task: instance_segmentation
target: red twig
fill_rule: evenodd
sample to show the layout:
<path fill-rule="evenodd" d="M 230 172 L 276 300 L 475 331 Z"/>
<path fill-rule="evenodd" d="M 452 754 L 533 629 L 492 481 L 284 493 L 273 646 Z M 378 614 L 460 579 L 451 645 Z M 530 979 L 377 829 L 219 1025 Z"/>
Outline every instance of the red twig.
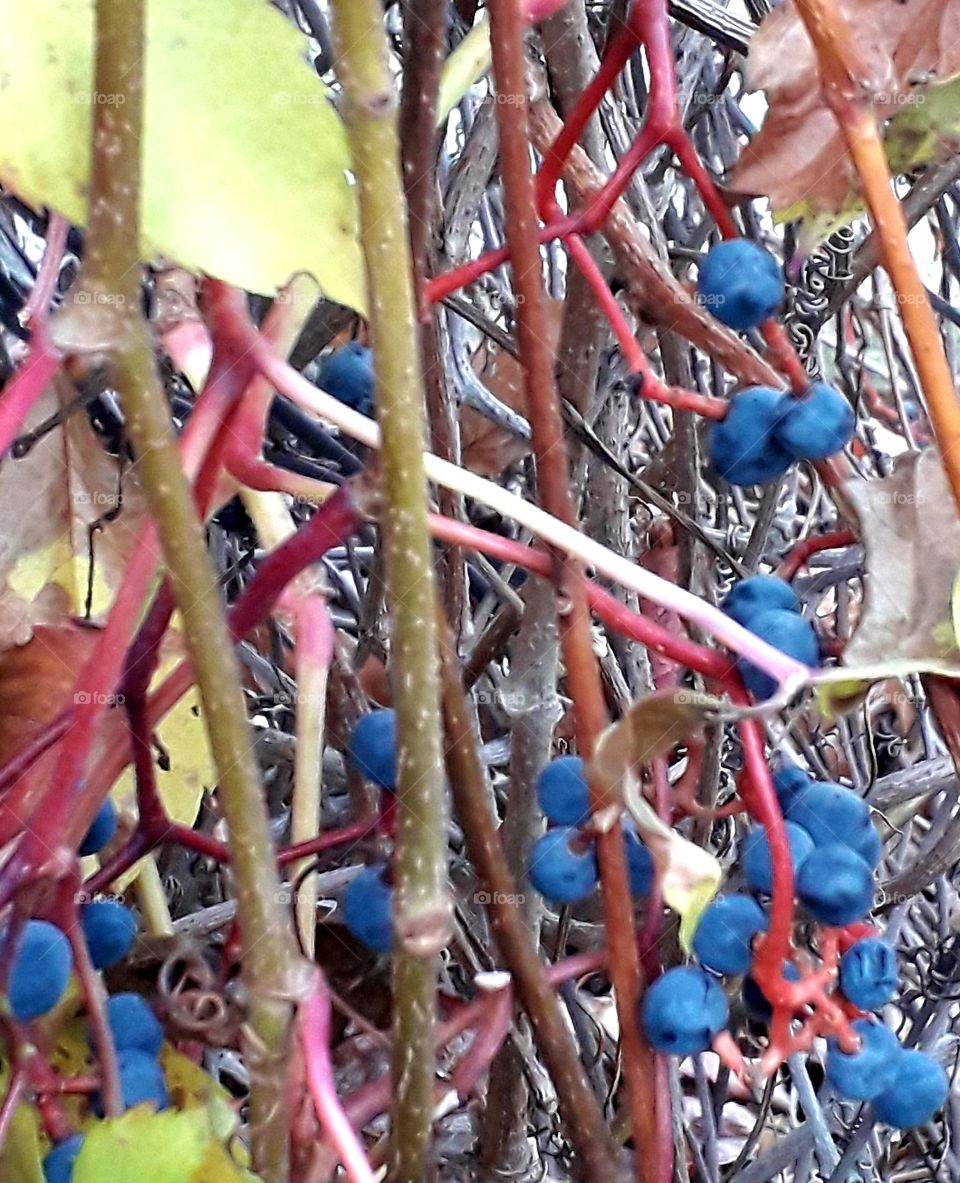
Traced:
<path fill-rule="evenodd" d="M 852 530 L 847 529 L 810 537 L 797 544 L 780 564 L 776 573 L 782 579 L 789 581 L 793 579 L 801 568 L 809 559 L 814 554 L 824 550 L 837 549 L 853 545 L 858 542 L 858 537 Z"/>

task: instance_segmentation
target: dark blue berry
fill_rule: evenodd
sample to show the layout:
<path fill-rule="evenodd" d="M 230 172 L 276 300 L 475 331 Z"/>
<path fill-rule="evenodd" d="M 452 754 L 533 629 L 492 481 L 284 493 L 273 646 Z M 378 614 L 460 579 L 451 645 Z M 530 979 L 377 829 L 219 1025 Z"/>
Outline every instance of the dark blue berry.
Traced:
<path fill-rule="evenodd" d="M 374 376 L 372 351 L 368 346 L 352 341 L 330 352 L 321 362 L 318 385 L 328 393 L 346 405 L 364 414 L 370 414 L 373 408 Z"/>
<path fill-rule="evenodd" d="M 112 802 L 108 797 L 103 803 L 98 811 L 79 848 L 80 855 L 85 856 L 94 854 L 101 850 L 111 839 L 116 831 L 117 823 L 116 811 Z"/>
<path fill-rule="evenodd" d="M 576 826 L 586 820 L 590 813 L 588 787 L 580 756 L 563 756 L 549 762 L 543 769 L 537 781 L 537 795 L 541 810 L 550 822 L 557 825 Z"/>
<path fill-rule="evenodd" d="M 836 390 L 822 383 L 814 383 L 803 396 L 788 398 L 785 412 L 775 428 L 775 437 L 780 446 L 792 456 L 799 459 L 816 460 L 825 458 L 839 451 L 850 441 L 855 427 L 855 414 L 847 400 Z"/>
<path fill-rule="evenodd" d="M 773 880 L 773 869 L 767 835 L 762 827 L 756 826 L 747 834 L 742 847 L 742 865 L 745 878 L 751 889 L 768 894 L 772 892 Z M 794 871 L 796 877 L 814 848 L 814 842 L 803 828 L 791 822 L 785 822 L 785 829 Z"/>
<path fill-rule="evenodd" d="M 879 1120 L 900 1129 L 910 1129 L 929 1122 L 946 1101 L 949 1089 L 948 1078 L 943 1068 L 929 1056 L 921 1052 L 911 1049 L 902 1052 L 898 1060 L 895 1078 L 891 1086 L 873 1099 L 874 1112 Z"/>
<path fill-rule="evenodd" d="M 156 1058 L 133 1048 L 117 1052 L 117 1062 L 123 1108 L 128 1109 L 140 1104 L 149 1103 L 158 1111 L 165 1109 L 169 1106 L 169 1096 L 163 1072 Z M 98 1116 L 104 1116 L 102 1095 L 94 1094 L 91 1099 L 91 1107 Z"/>
<path fill-rule="evenodd" d="M 385 868 L 378 866 L 367 866 L 350 883 L 345 893 L 343 901 L 344 923 L 354 937 L 372 950 L 382 953 L 388 952 L 392 946 L 393 936 L 393 889 L 385 879 Z"/>
<path fill-rule="evenodd" d="M 873 869 L 854 851 L 846 845 L 816 845 L 800 867 L 797 879 L 797 893 L 809 913 L 824 925 L 843 926 L 861 919 L 869 913 L 873 898 Z"/>
<path fill-rule="evenodd" d="M 858 1019 L 851 1025 L 861 1040 L 860 1050 L 849 1054 L 843 1052 L 835 1040 L 829 1040 L 825 1064 L 826 1077 L 842 1097 L 849 1100 L 864 1101 L 872 1099 L 889 1089 L 896 1079 L 902 1049 L 894 1033 L 882 1024 L 866 1019 Z"/>
<path fill-rule="evenodd" d="M 18 936 L 16 950 L 11 966 L 8 987 L 8 998 L 12 1014 L 21 1022 L 30 1021 L 50 1011 L 62 998 L 69 983 L 72 964 L 72 956 L 68 940 L 60 929 L 46 920 L 29 919 Z"/>
<path fill-rule="evenodd" d="M 712 902 L 703 913 L 695 933 L 692 946 L 694 954 L 706 968 L 722 974 L 744 974 L 752 962 L 752 941 L 757 934 L 767 930 L 768 918 L 756 900 L 740 893 L 721 896 Z"/>
<path fill-rule="evenodd" d="M 788 809 L 792 800 L 799 792 L 813 781 L 813 777 L 796 764 L 782 764 L 777 768 L 773 768 L 773 788 L 777 795 L 777 799 L 780 803 L 780 808 L 784 810 Z"/>
<path fill-rule="evenodd" d="M 849 846 L 873 867 L 877 863 L 880 851 L 879 836 L 871 821 L 869 808 L 864 800 L 848 789 L 834 783 L 812 781 L 795 793 L 786 810 L 787 818 L 805 828 L 817 845 L 834 844 Z"/>
<path fill-rule="evenodd" d="M 774 429 L 783 409 L 784 393 L 767 388 L 756 387 L 744 390 L 731 398 L 729 408 L 724 418 L 711 424 L 708 439 L 708 451 L 712 465 L 720 476 L 731 484 L 742 486 L 762 484 L 783 475 L 794 459 L 775 440 Z"/>
<path fill-rule="evenodd" d="M 839 981 L 842 992 L 851 1003 L 863 1010 L 870 1011 L 877 1010 L 890 1001 L 895 992 L 898 978 L 898 969 L 895 951 L 889 943 L 877 937 L 869 937 L 856 941 L 842 956 L 839 963 Z"/>
<path fill-rule="evenodd" d="M 711 248 L 701 264 L 698 282 L 699 299 L 721 323 L 739 331 L 747 331 L 756 327 L 777 311 L 784 297 L 784 283 L 782 269 L 773 256 L 762 247 L 748 239 L 734 238 L 720 243 Z"/>
<path fill-rule="evenodd" d="M 71 1136 L 56 1144 L 43 1159 L 43 1168 L 45 1183 L 71 1183 L 74 1165 L 83 1144 L 84 1139 L 82 1135 L 77 1134 Z"/>
<path fill-rule="evenodd" d="M 597 866 L 593 842 L 584 844 L 579 831 L 573 827 L 558 827 L 548 831 L 536 841 L 531 852 L 529 879 L 534 888 L 547 899 L 560 903 L 572 903 L 591 895 L 597 883 Z"/>
<path fill-rule="evenodd" d="M 810 623 L 795 613 L 781 610 L 770 610 L 759 615 L 750 623 L 750 631 L 767 643 L 803 664 L 816 667 L 819 663 L 819 644 L 816 633 Z M 744 658 L 738 656 L 737 665 L 746 686 L 756 700 L 770 698 L 778 687 L 775 680 Z"/>
<path fill-rule="evenodd" d="M 117 1051 L 135 1050 L 154 1057 L 159 1056 L 164 1040 L 163 1028 L 150 1006 L 140 995 L 133 993 L 118 993 L 109 998 L 106 1005 L 107 1017 Z"/>
<path fill-rule="evenodd" d="M 752 620 L 765 611 L 776 609 L 793 612 L 800 612 L 800 602 L 790 583 L 770 575 L 755 575 L 742 580 L 733 587 L 723 601 L 722 608 L 725 614 L 748 629 Z"/>
<path fill-rule="evenodd" d="M 92 963 L 95 969 L 102 970 L 116 964 L 128 954 L 133 944 L 138 928 L 138 921 L 132 910 L 120 902 L 99 900 L 83 905 L 80 914 L 82 927 Z"/>
<path fill-rule="evenodd" d="M 644 995 L 641 1013 L 644 1030 L 651 1045 L 659 1052 L 684 1056 L 698 1053 L 707 1049 L 728 1021 L 728 1006 L 726 997 L 718 981 L 698 967 L 687 966 L 669 969 L 649 987 Z"/>
<path fill-rule="evenodd" d="M 629 823 L 625 823 L 623 828 L 629 885 L 632 896 L 646 896 L 650 891 L 654 876 L 654 861 L 649 849 L 643 842 Z"/>
<path fill-rule="evenodd" d="M 354 765 L 359 773 L 379 786 L 393 792 L 396 787 L 397 765 L 396 738 L 396 715 L 392 709 L 382 709 L 361 717 L 355 725 L 351 739 L 350 754 Z"/>

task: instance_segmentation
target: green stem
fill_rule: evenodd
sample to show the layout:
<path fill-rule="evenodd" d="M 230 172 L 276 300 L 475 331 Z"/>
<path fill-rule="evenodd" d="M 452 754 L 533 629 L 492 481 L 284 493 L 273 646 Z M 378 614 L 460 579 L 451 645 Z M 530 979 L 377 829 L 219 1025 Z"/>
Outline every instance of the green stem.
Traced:
<path fill-rule="evenodd" d="M 141 315 L 139 235 L 143 109 L 144 0 L 97 0 L 96 92 L 116 99 L 94 104 L 94 160 L 87 252 L 77 297 L 64 309 L 60 330 L 81 348 L 92 343 L 110 350 L 129 435 L 137 457 L 137 472 L 158 531 L 165 563 L 188 644 L 219 779 L 219 795 L 230 836 L 231 864 L 243 943 L 243 974 L 247 993 L 251 1123 L 255 1167 L 267 1183 L 286 1183 L 288 1176 L 287 1070 L 294 997 L 307 975 L 297 975 L 299 960 L 287 911 L 283 906 L 259 774 L 252 752 L 238 666 L 224 616 L 216 578 L 180 459 L 163 389 L 156 373 L 149 333 Z"/>
<path fill-rule="evenodd" d="M 338 61 L 359 194 L 362 237 L 367 269 L 378 417 L 382 433 L 383 538 L 391 608 L 392 636 L 391 674 L 398 729 L 398 806 L 395 850 L 394 1077 L 390 1176 L 397 1183 L 421 1183 L 426 1174 L 434 1076 L 433 1056 L 424 1051 L 434 1046 L 435 988 L 439 952 L 448 937 L 449 915 L 446 888 L 446 806 L 442 780 L 438 663 L 434 611 L 434 582 L 427 514 L 422 382 L 400 164 L 396 105 L 380 0 L 333 0 Z"/>

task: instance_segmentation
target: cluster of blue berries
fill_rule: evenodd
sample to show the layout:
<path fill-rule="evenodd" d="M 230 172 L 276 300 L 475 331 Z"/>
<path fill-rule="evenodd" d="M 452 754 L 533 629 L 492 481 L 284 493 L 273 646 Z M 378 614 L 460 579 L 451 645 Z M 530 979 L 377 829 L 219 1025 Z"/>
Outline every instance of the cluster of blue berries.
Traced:
<path fill-rule="evenodd" d="M 532 886 L 544 897 L 556 903 L 569 904 L 584 899 L 594 891 L 599 880 L 594 838 L 584 828 L 590 817 L 589 792 L 582 759 L 576 756 L 563 756 L 548 763 L 539 776 L 537 786 L 538 802 L 551 827 L 537 840 L 532 850 L 528 875 Z M 648 895 L 653 881 L 654 868 L 652 856 L 629 822 L 624 823 L 623 832 L 630 890 L 634 896 Z"/>
<path fill-rule="evenodd" d="M 365 867 L 349 884 L 343 899 L 343 921 L 349 932 L 364 945 L 379 953 L 390 952 L 393 939 L 393 891 L 388 867 L 379 864 Z M 385 792 L 395 793 L 397 773 L 396 717 L 392 709 L 379 709 L 361 717 L 354 726 L 348 752 L 351 763 L 358 773 Z"/>
<path fill-rule="evenodd" d="M 815 629 L 800 614 L 800 603 L 790 584 L 774 576 L 758 575 L 740 581 L 728 594 L 722 605 L 725 614 L 769 644 L 808 666 L 818 666 L 820 659 L 819 644 Z M 776 681 L 744 658 L 738 658 L 738 668 L 748 690 L 758 699 L 770 697 L 776 691 Z"/>
<path fill-rule="evenodd" d="M 723 894 L 704 910 L 691 946 L 697 963 L 668 970 L 646 992 L 641 1010 L 644 1029 L 651 1045 L 664 1054 L 689 1055 L 705 1050 L 729 1022 L 728 999 L 720 978 L 740 978 L 741 999 L 748 1014 L 759 1020 L 769 1019 L 772 1009 L 751 974 L 756 937 L 767 931 L 769 922 L 762 900 L 772 892 L 773 869 L 766 834 L 759 826 L 748 833 L 741 851 L 741 865 L 749 892 Z M 880 844 L 865 802 L 840 785 L 815 781 L 797 767 L 783 765 L 774 774 L 775 790 L 786 817 L 786 827 L 799 901 L 812 918 L 827 926 L 848 926 L 868 915 L 872 902 L 874 869 L 880 855 Z M 927 1054 L 902 1048 L 895 1035 L 876 1018 L 864 1017 L 852 1025 L 861 1042 L 857 1051 L 846 1054 L 835 1040 L 829 1040 L 825 1068 L 827 1078 L 841 1097 L 855 1101 L 872 1101 L 878 1119 L 904 1129 L 929 1121 L 946 1099 L 948 1084 L 943 1068 Z M 857 938 L 839 959 L 838 990 L 846 1001 L 863 1011 L 876 1012 L 894 998 L 898 977 L 895 953 L 889 943 L 874 935 Z M 788 961 L 783 968 L 787 980 L 800 981 L 797 967 Z"/>
<path fill-rule="evenodd" d="M 51 1012 L 63 1000 L 69 985 L 73 962 L 70 941 L 60 928 L 47 920 L 30 918 L 16 934 L 7 983 L 7 1006 L 18 1022 L 31 1022 Z M 117 994 L 107 1000 L 106 1014 L 116 1047 L 122 1100 L 126 1108 L 149 1101 L 159 1109 L 168 1106 L 167 1086 L 157 1059 L 163 1044 L 163 1029 L 147 1003 L 136 994 Z M 80 906 L 80 922 L 91 963 L 96 970 L 105 970 L 121 961 L 130 952 L 139 926 L 134 912 L 117 900 L 94 900 Z M 45 1183 L 70 1183 L 73 1167 L 83 1142 L 83 1135 L 74 1135 L 56 1144 L 44 1159 Z M 78 851 L 85 856 L 100 851 L 116 832 L 117 816 L 109 799 L 99 810 Z M 96 1093 L 90 1099 L 92 1112 L 103 1117 L 102 1098 Z"/>
<path fill-rule="evenodd" d="M 855 415 L 847 400 L 837 390 L 823 383 L 814 383 L 800 397 L 766 387 L 747 388 L 733 397 L 726 417 L 712 425 L 709 436 L 709 456 L 718 474 L 732 484 L 746 486 L 762 484 L 781 476 L 795 460 L 821 460 L 839 451 L 850 439 L 855 427 Z M 749 239 L 731 239 L 714 246 L 703 259 L 698 282 L 699 298 L 719 321 L 739 331 L 752 330 L 777 311 L 785 294 L 781 268 L 769 253 Z"/>

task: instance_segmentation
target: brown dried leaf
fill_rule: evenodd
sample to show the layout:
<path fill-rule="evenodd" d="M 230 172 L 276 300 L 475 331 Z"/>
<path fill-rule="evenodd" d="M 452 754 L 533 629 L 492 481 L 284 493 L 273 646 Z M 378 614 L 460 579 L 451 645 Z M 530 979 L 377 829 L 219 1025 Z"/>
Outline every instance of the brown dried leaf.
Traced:
<path fill-rule="evenodd" d="M 849 205 L 859 186 L 838 125 L 823 97 L 815 51 L 792 0 L 787 0 L 766 18 L 751 42 L 746 85 L 766 92 L 770 107 L 760 133 L 747 145 L 729 183 L 736 193 L 766 195 L 777 211 L 800 205 L 803 212 L 837 212 Z M 837 0 L 837 7 L 856 34 L 851 53 L 858 83 L 874 102 L 878 120 L 885 121 L 920 98 L 929 86 L 960 74 L 960 0 Z"/>
<path fill-rule="evenodd" d="M 102 620 L 120 580 L 146 509 L 137 482 L 129 470 L 121 476 L 120 462 L 106 452 L 82 412 L 76 412 L 62 425 L 42 437 L 22 459 L 6 459 L 0 470 L 0 649 L 26 643 L 37 624 L 59 625 L 84 611 L 90 567 L 91 525 L 101 523 L 93 536 L 94 563 L 91 617 L 96 623 Z M 50 390 L 37 404 L 24 430 L 35 427 L 60 409 L 57 396 Z"/>
<path fill-rule="evenodd" d="M 866 550 L 866 598 L 860 623 L 844 652 L 844 663 L 854 673 L 858 667 L 898 661 L 914 663 L 914 668 L 929 667 L 929 662 L 956 664 L 960 659 L 951 608 L 953 591 L 960 564 L 960 520 L 936 450 L 930 449 L 900 458 L 891 476 L 881 480 L 848 482 L 844 492 L 859 517 L 861 537 Z"/>

